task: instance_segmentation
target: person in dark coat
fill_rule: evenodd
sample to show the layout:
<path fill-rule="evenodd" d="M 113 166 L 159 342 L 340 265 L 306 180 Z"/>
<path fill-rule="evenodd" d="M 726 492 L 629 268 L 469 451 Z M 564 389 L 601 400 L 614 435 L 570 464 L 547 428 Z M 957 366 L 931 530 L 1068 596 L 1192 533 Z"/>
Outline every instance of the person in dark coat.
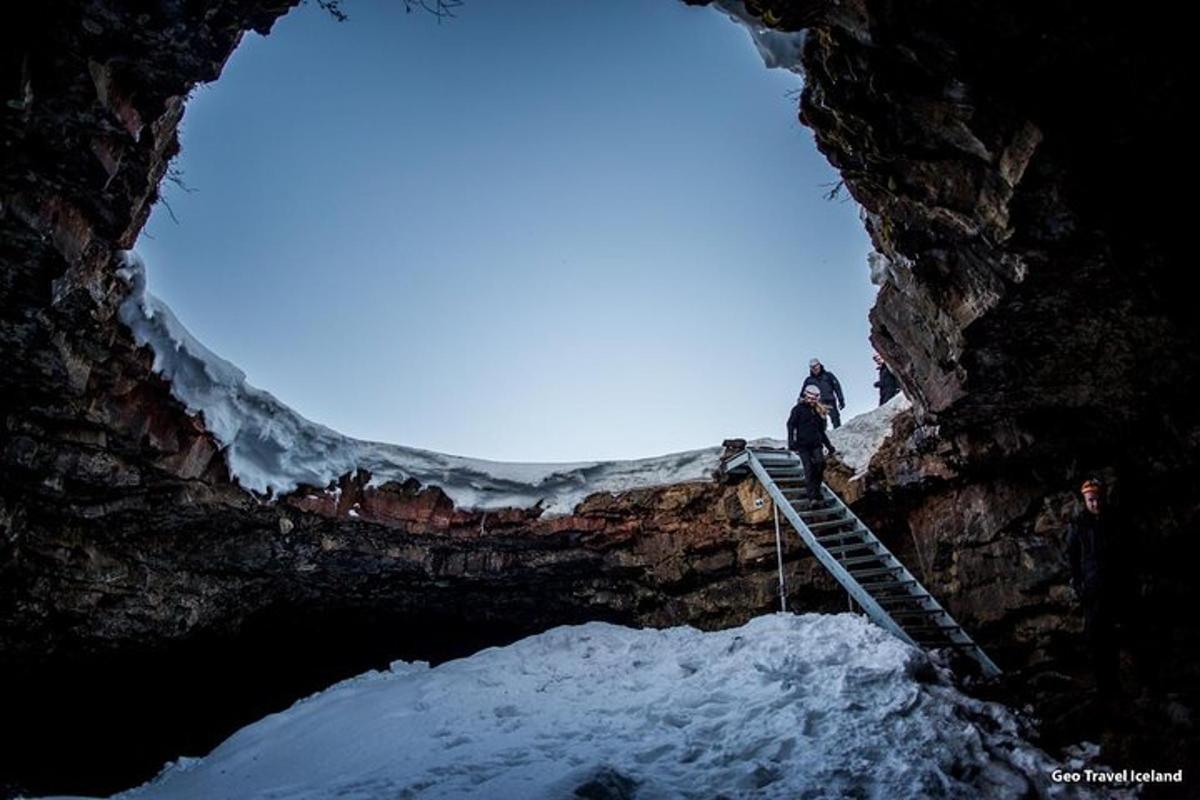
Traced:
<path fill-rule="evenodd" d="M 820 391 L 820 397 L 835 430 L 841 426 L 840 410 L 845 408 L 844 396 L 840 383 L 834 374 L 827 371 L 819 360 L 815 358 L 810 361 L 810 375 L 806 378 L 802 387 L 802 391 L 810 386 L 816 386 Z"/>
<path fill-rule="evenodd" d="M 826 433 L 827 422 L 826 418 L 827 410 L 820 402 L 821 392 L 816 385 L 808 385 L 804 389 L 791 411 L 787 422 L 788 448 L 797 453 L 802 461 L 809 501 L 820 502 L 825 462 L 823 447 L 832 455 L 836 452 Z"/>
<path fill-rule="evenodd" d="M 1069 524 L 1067 536 L 1067 551 L 1071 574 L 1071 585 L 1081 602 L 1084 614 L 1085 630 L 1098 690 L 1101 697 L 1111 697 L 1119 691 L 1118 673 L 1119 657 L 1115 623 L 1119 600 L 1118 582 L 1120 531 L 1113 514 L 1106 506 L 1101 482 L 1090 478 L 1080 487 L 1085 507 Z"/>
<path fill-rule="evenodd" d="M 879 406 L 884 405 L 899 392 L 898 381 L 885 363 L 880 353 L 875 353 L 874 360 L 878 370 L 878 379 L 873 385 L 879 389 Z"/>

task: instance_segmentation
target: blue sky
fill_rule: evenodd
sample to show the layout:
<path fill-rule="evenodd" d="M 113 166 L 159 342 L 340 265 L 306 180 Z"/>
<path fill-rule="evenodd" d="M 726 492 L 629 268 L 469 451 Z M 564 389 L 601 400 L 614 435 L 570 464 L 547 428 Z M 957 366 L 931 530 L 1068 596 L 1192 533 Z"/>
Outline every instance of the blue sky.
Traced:
<path fill-rule="evenodd" d="M 150 284 L 200 340 L 303 415 L 354 436 L 485 458 L 537 461 L 638 457 L 713 445 L 728 437 L 778 436 L 813 355 L 820 356 L 846 386 L 850 413 L 875 407 L 867 314 L 875 294 L 865 262 L 870 248 L 854 203 L 823 199 L 835 175 L 795 117 L 797 75 L 764 67 L 746 32 L 717 11 L 664 0 L 469 2 L 445 25 L 387 0 L 351 0 L 341 25 L 312 5 L 289 13 L 266 39 L 249 33 L 216 83 L 197 89 L 184 118 L 179 169 L 192 192 L 165 185 L 178 225 L 160 203 L 137 247 L 149 266 Z"/>

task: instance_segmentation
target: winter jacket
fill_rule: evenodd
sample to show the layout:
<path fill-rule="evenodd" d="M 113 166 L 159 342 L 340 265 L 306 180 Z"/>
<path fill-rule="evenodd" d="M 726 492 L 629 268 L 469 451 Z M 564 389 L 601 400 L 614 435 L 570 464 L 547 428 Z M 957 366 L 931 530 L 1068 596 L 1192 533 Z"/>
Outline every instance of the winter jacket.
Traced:
<path fill-rule="evenodd" d="M 821 372 L 816 375 L 809 375 L 804 382 L 802 388 L 815 384 L 821 390 L 821 402 L 827 405 L 833 405 L 836 397 L 837 408 L 844 407 L 845 403 L 842 388 L 837 378 L 830 372 L 822 368 Z"/>
<path fill-rule="evenodd" d="M 881 364 L 878 368 L 879 379 L 873 385 L 879 389 L 879 404 L 883 405 L 886 403 L 899 392 L 898 382 L 894 375 L 887 366 L 886 364 Z"/>
<path fill-rule="evenodd" d="M 1119 533 L 1117 523 L 1111 511 L 1103 508 L 1099 516 L 1085 510 L 1076 516 L 1068 527 L 1067 546 L 1072 585 L 1078 595 L 1086 601 L 1091 599 L 1113 594 L 1117 590 L 1116 570 L 1121 568 L 1118 562 Z"/>
<path fill-rule="evenodd" d="M 818 412 L 808 403 L 804 401 L 798 401 L 791 411 L 787 421 L 788 443 L 788 448 L 794 451 L 818 448 L 823 445 L 832 453 L 834 449 L 826 433 L 827 419 Z"/>

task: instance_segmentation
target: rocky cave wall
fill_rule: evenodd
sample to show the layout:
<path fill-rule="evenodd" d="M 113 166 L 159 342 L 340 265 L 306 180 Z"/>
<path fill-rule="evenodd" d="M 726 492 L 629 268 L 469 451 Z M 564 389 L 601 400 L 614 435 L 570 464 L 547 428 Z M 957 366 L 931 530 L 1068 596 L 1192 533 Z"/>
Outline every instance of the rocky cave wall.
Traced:
<path fill-rule="evenodd" d="M 1064 581 L 1064 530 L 1084 477 L 1100 475 L 1110 487 L 1128 542 L 1124 676 L 1126 693 L 1135 699 L 1109 727 L 1109 758 L 1196 764 L 1194 717 L 1200 682 L 1193 656 L 1200 644 L 1189 611 L 1197 601 L 1191 566 L 1197 553 L 1200 415 L 1196 402 L 1200 327 L 1180 278 L 1187 251 L 1177 163 L 1190 147 L 1183 137 L 1182 38 L 1158 24 L 1152 11 L 1071 3 L 867 2 L 761 4 L 782 27 L 809 27 L 801 117 L 862 207 L 877 254 L 871 265 L 881 292 L 871 314 L 873 342 L 893 367 L 916 409 L 876 464 L 861 500 L 904 546 L 901 551 L 1010 672 L 1010 684 L 1057 720 L 1062 737 L 1099 738 L 1098 726 L 1076 718 L 1088 683 L 1079 655 L 1079 608 Z"/>
<path fill-rule="evenodd" d="M 1067 3 L 855 2 L 749 3 L 751 10 L 779 29 L 808 28 L 801 117 L 865 211 L 882 290 L 872 315 L 873 337 L 917 405 L 863 484 L 838 485 L 1011 673 L 1027 680 L 1047 709 L 1081 686 L 1077 616 L 1064 579 L 1060 536 L 1076 484 L 1085 473 L 1102 473 L 1135 516 L 1137 609 L 1156 631 L 1134 663 L 1137 685 L 1158 702 L 1140 709 L 1165 739 L 1193 747 L 1196 630 L 1183 611 L 1196 603 L 1190 572 L 1198 520 L 1197 318 L 1175 285 L 1184 228 L 1173 196 L 1183 142 L 1180 32 L 1153 14 Z M 393 485 L 372 495 L 346 477 L 342 497 L 359 496 L 363 518 L 297 496 L 265 504 L 231 485 L 212 437 L 177 405 L 114 316 L 124 288 L 114 273 L 113 253 L 134 243 L 178 145 L 176 127 L 195 83 L 215 79 L 245 30 L 266 31 L 293 3 L 234 0 L 204 4 L 88 0 L 32 9 L 6 27 L 0 229 L 0 656 L 8 704 L 32 717 L 63 674 L 142 675 L 132 666 L 166 657 L 172 671 L 221 666 L 182 649 L 196 640 L 234 660 L 247 658 L 247 629 L 261 639 L 299 617 L 334 635 L 374 612 L 362 632 L 387 644 L 310 674 L 311 683 L 389 656 L 444 657 L 457 651 L 436 633 L 459 626 L 461 645 L 492 643 L 555 623 L 595 617 L 644 624 L 727 625 L 772 607 L 775 581 L 770 526 L 745 486 L 695 485 L 592 498 L 569 517 L 545 521 L 521 510 L 485 515 L 454 511 L 436 488 Z M 837 608 L 843 599 L 794 549 L 789 556 L 798 607 Z M 102 683 L 63 702 L 62 714 L 80 716 Z M 169 755 L 147 746 L 142 771 Z M 83 754 L 101 738 L 95 730 L 75 743 Z M 0 782 L 18 774 L 5 763 Z"/>

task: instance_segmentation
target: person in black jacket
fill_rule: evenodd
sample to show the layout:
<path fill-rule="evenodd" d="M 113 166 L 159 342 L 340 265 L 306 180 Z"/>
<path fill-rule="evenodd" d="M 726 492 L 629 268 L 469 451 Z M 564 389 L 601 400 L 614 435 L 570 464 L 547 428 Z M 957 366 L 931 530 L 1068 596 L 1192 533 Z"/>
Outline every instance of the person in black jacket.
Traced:
<path fill-rule="evenodd" d="M 826 418 L 827 410 L 820 402 L 821 392 L 816 385 L 806 385 L 792 410 L 787 421 L 788 448 L 798 454 L 803 464 L 809 502 L 819 502 L 825 464 L 824 446 L 832 456 L 836 451 L 826 433 L 827 422 Z"/>
<path fill-rule="evenodd" d="M 878 379 L 873 385 L 879 389 L 879 405 L 881 406 L 885 404 L 900 391 L 897 380 L 886 364 L 884 362 L 882 356 L 878 353 L 874 353 L 874 361 L 878 370 Z"/>
<path fill-rule="evenodd" d="M 1084 614 L 1085 630 L 1099 694 L 1103 697 L 1110 697 L 1119 691 L 1118 675 L 1119 657 L 1115 622 L 1119 598 L 1117 570 L 1121 568 L 1118 560 L 1119 532 L 1116 520 L 1104 501 L 1103 488 L 1099 481 L 1090 478 L 1080 487 L 1085 507 L 1069 524 L 1067 538 L 1067 550 L 1071 576 L 1071 585 L 1081 602 Z"/>
<path fill-rule="evenodd" d="M 820 398 L 824 404 L 834 429 L 841 427 L 840 410 L 845 408 L 845 401 L 841 385 L 834 374 L 827 371 L 819 360 L 815 358 L 810 361 L 810 374 L 805 380 L 802 386 L 802 391 L 810 386 L 816 386 L 820 391 Z"/>

